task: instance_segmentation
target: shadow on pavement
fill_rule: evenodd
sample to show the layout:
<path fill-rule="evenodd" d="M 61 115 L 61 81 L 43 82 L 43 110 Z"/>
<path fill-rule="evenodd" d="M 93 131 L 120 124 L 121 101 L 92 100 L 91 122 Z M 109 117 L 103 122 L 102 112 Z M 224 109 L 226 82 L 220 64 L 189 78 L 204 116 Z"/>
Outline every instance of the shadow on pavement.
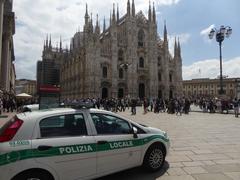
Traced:
<path fill-rule="evenodd" d="M 113 180 L 111 179 L 118 180 L 151 180 L 155 180 L 165 174 L 169 168 L 169 165 L 167 161 L 166 161 L 162 169 L 156 172 L 152 173 L 146 171 L 142 168 L 140 167 L 134 168 L 124 171 L 110 175 L 101 178 L 95 179 L 98 180 Z"/>

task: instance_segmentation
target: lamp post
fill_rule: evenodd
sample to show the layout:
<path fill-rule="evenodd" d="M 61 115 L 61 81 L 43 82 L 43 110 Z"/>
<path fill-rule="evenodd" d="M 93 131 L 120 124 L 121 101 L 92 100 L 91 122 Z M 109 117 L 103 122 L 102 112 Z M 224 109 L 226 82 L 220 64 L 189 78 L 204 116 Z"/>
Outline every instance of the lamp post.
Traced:
<path fill-rule="evenodd" d="M 222 42 L 224 41 L 225 37 L 228 38 L 229 38 L 232 33 L 232 28 L 228 26 L 226 26 L 226 27 L 222 25 L 219 29 L 214 28 L 210 31 L 209 36 L 210 39 L 214 39 L 213 38 L 215 34 L 216 41 L 219 43 L 220 59 L 220 88 L 219 93 L 220 95 L 224 94 L 223 85 L 222 67 Z"/>

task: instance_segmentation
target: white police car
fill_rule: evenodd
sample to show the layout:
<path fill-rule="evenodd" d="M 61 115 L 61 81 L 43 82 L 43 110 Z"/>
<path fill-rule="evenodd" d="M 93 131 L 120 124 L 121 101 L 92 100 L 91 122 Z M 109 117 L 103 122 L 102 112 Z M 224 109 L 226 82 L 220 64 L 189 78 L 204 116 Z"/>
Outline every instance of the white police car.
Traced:
<path fill-rule="evenodd" d="M 59 108 L 18 114 L 0 129 L 0 180 L 64 180 L 87 179 L 92 179 L 126 169 L 142 165 L 151 171 L 157 171 L 163 166 L 169 147 L 169 139 L 166 133 L 156 128 L 146 127 L 126 119 L 116 114 L 107 111 L 92 109 L 83 109 Z"/>

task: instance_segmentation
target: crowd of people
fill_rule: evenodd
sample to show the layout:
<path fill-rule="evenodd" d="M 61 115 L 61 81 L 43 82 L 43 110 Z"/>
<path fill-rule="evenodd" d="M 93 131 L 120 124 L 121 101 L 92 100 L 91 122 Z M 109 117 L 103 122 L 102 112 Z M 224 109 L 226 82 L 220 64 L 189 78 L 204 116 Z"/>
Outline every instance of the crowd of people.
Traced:
<path fill-rule="evenodd" d="M 95 108 L 101 109 L 99 108 L 101 108 L 108 111 L 117 112 L 123 112 L 127 109 L 131 109 L 131 111 L 132 115 L 136 115 L 136 107 L 139 106 L 143 106 L 143 113 L 145 114 L 149 112 L 159 113 L 164 112 L 168 112 L 166 113 L 172 114 L 176 113 L 176 115 L 182 115 L 182 113 L 188 114 L 190 110 L 191 101 L 187 98 L 178 98 L 174 99 L 166 100 L 160 98 L 154 99 L 150 99 L 144 98 L 143 100 L 137 99 L 123 98 L 115 98 L 103 99 L 97 98 L 99 99 L 91 98 L 93 99 L 87 98 L 89 99 L 76 99 L 72 100 L 72 101 L 68 99 L 63 101 L 64 104 L 68 104 L 71 102 L 76 103 L 82 101 L 89 101 L 93 103 Z"/>
<path fill-rule="evenodd" d="M 171 114 L 182 115 L 182 113 L 187 114 L 191 111 L 191 104 L 198 106 L 203 112 L 216 113 L 214 112 L 227 113 L 231 110 L 234 110 L 235 117 L 239 116 L 240 99 L 235 98 L 232 100 L 227 100 L 215 98 L 197 97 L 199 98 L 182 98 L 178 97 L 178 98 L 169 99 L 164 99 L 160 98 L 152 99 L 146 98 L 142 99 L 138 98 L 139 99 L 129 98 L 110 98 L 102 99 L 98 98 L 78 99 L 71 100 L 69 99 L 64 100 L 62 103 L 67 104 L 71 102 L 88 101 L 92 102 L 95 108 L 102 109 L 109 111 L 116 112 L 123 112 L 130 109 L 132 115 L 136 115 L 136 106 L 143 106 L 143 114 L 150 112 L 157 113 L 161 113 L 165 112 Z M 23 105 L 27 104 L 31 104 L 31 102 L 26 102 L 26 100 L 18 99 L 12 94 L 5 92 L 0 91 L 0 114 L 4 112 L 8 112 L 19 111 Z"/>
<path fill-rule="evenodd" d="M 139 99 L 122 98 L 94 99 L 96 98 L 89 99 L 73 100 L 73 102 L 84 101 L 91 101 L 94 105 L 95 108 L 102 109 L 109 111 L 116 112 L 121 112 L 127 110 L 125 109 L 130 109 L 132 115 L 136 115 L 136 106 L 143 106 L 143 114 L 150 112 L 157 113 L 161 113 L 165 112 L 170 114 L 174 114 L 178 115 L 187 114 L 191 111 L 191 105 L 193 104 L 198 107 L 204 112 L 214 113 L 217 112 L 224 113 L 228 113 L 230 109 L 234 110 L 235 117 L 238 117 L 240 104 L 240 98 L 239 100 L 236 98 L 232 100 L 226 100 L 214 98 L 205 98 L 201 97 L 197 98 L 184 98 L 177 97 L 179 98 L 175 98 L 167 100 L 162 98 L 152 99 L 145 98 L 141 100 Z M 72 100 L 66 100 L 63 102 L 68 102 Z"/>
<path fill-rule="evenodd" d="M 0 116 L 2 113 L 15 112 L 20 112 L 23 105 L 35 103 L 33 101 L 33 99 L 17 99 L 15 95 L 12 93 L 10 93 L 0 90 Z"/>
<path fill-rule="evenodd" d="M 203 112 L 216 113 L 214 112 L 227 113 L 228 115 L 229 111 L 230 110 L 234 110 L 235 117 L 238 117 L 240 104 L 240 99 L 235 98 L 231 100 L 222 99 L 214 98 L 198 98 L 193 101 L 193 102 L 201 108 Z"/>

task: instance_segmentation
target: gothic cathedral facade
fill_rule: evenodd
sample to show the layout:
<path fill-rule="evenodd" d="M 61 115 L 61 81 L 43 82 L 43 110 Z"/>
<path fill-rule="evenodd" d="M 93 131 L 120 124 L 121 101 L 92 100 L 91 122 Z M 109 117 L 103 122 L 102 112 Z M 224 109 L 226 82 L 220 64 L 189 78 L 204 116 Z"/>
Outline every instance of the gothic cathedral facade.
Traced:
<path fill-rule="evenodd" d="M 164 26 L 164 36 L 162 40 L 157 33 L 157 22 L 155 8 L 149 5 L 148 18 L 145 17 L 142 11 L 135 13 L 135 5 L 133 0 L 131 6 L 129 0 L 127 1 L 127 13 L 123 16 L 119 18 L 119 9 L 115 10 L 115 6 L 113 6 L 113 11 L 110 15 L 109 27 L 106 27 L 105 17 L 102 30 L 101 31 L 97 15 L 95 26 L 91 17 L 89 16 L 87 7 L 86 5 L 85 24 L 82 32 L 77 32 L 71 40 L 70 49 L 63 49 L 61 39 L 60 46 L 53 48 L 51 44 L 51 39 L 44 42 L 43 59 L 53 59 L 53 61 L 59 63 L 59 68 L 61 95 L 61 99 L 99 98 L 120 98 L 124 97 L 135 98 L 173 98 L 182 95 L 182 63 L 180 43 L 175 40 L 174 55 L 172 56 L 169 51 L 166 23 Z"/>

